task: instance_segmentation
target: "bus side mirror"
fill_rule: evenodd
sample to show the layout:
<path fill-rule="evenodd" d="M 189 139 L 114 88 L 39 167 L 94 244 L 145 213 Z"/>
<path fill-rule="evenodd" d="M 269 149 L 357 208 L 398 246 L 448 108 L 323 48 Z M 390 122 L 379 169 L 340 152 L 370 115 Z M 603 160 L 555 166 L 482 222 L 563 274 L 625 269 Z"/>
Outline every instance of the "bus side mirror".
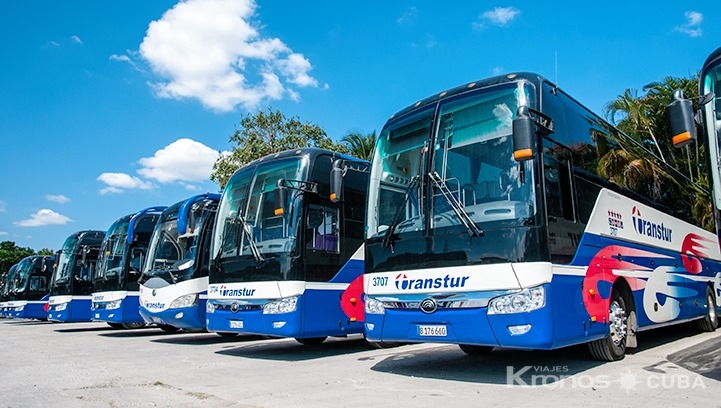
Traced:
<path fill-rule="evenodd" d="M 673 94 L 672 101 L 667 108 L 672 140 L 673 145 L 678 148 L 688 145 L 696 140 L 696 130 L 695 126 L 693 105 L 691 101 L 685 98 L 681 89 L 676 89 Z"/>
<path fill-rule="evenodd" d="M 337 203 L 343 199 L 342 195 L 343 183 L 343 174 L 344 170 L 342 167 L 342 159 L 338 159 L 333 162 L 333 164 L 330 175 L 330 199 L 333 203 Z"/>
<path fill-rule="evenodd" d="M 287 198 L 287 188 L 285 185 L 285 179 L 279 179 L 274 193 L 274 214 L 277 216 L 285 214 L 286 210 Z"/>
<path fill-rule="evenodd" d="M 517 115 L 512 124 L 513 148 L 513 156 L 516 161 L 525 161 L 534 158 L 536 154 L 535 150 L 536 126 L 534 119 L 530 115 L 527 106 L 520 106 L 517 111 Z"/>

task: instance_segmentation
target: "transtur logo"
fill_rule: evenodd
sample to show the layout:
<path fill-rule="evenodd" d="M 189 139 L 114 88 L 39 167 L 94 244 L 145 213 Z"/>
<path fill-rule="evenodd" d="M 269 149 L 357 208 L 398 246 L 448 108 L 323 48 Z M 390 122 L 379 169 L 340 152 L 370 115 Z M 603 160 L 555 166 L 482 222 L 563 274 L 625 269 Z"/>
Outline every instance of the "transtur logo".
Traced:
<path fill-rule="evenodd" d="M 430 278 L 410 279 L 404 274 L 400 274 L 396 276 L 395 285 L 398 290 L 409 290 L 434 289 L 461 288 L 465 286 L 470 276 L 456 277 L 452 277 L 448 274 L 443 277 Z"/>
<path fill-rule="evenodd" d="M 657 224 L 642 218 L 640 212 L 637 207 L 634 206 L 632 210 L 632 222 L 634 229 L 638 234 L 665 241 L 670 242 L 672 241 L 672 229 L 665 227 L 663 223 Z"/>

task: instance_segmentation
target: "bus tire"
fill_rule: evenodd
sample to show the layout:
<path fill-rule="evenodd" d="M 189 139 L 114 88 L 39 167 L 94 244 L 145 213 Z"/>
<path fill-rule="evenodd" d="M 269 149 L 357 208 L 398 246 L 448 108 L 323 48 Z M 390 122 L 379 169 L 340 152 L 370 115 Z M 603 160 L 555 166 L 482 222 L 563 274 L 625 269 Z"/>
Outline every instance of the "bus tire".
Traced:
<path fill-rule="evenodd" d="M 236 332 L 216 332 L 216 334 L 222 337 L 227 338 L 234 338 L 238 336 L 240 334 Z"/>
<path fill-rule="evenodd" d="M 719 323 L 716 306 L 716 302 L 713 290 L 711 286 L 707 286 L 706 297 L 706 313 L 703 319 L 697 320 L 696 324 L 699 330 L 705 332 L 711 332 L 715 331 L 718 327 Z"/>
<path fill-rule="evenodd" d="M 108 322 L 107 323 L 111 328 L 119 330 L 119 329 L 123 329 L 125 328 L 122 324 L 118 323 Z"/>
<path fill-rule="evenodd" d="M 397 347 L 401 345 L 401 343 L 399 342 L 382 342 L 370 341 L 366 340 L 367 344 L 373 348 L 378 349 L 384 349 Z"/>
<path fill-rule="evenodd" d="M 128 323 L 122 324 L 122 328 L 123 327 L 127 329 L 137 329 L 142 328 L 146 326 L 146 323 L 142 322 L 137 322 L 135 323 Z"/>
<path fill-rule="evenodd" d="M 295 338 L 296 341 L 304 345 L 318 345 L 322 343 L 326 340 L 327 337 L 323 336 L 325 337 L 320 337 L 300 338 Z"/>
<path fill-rule="evenodd" d="M 493 346 L 481 346 L 477 345 L 459 344 L 459 348 L 465 353 L 469 355 L 486 355 L 490 354 L 493 349 Z"/>
<path fill-rule="evenodd" d="M 176 327 L 171 325 L 161 324 L 156 325 L 164 332 L 169 333 L 175 333 L 179 331 L 179 328 Z"/>
<path fill-rule="evenodd" d="M 628 331 L 628 318 L 630 311 L 627 307 L 627 301 L 618 289 L 613 288 L 609 309 L 609 330 L 607 334 L 604 338 L 588 343 L 591 356 L 596 360 L 609 362 L 622 360 L 625 356 Z"/>

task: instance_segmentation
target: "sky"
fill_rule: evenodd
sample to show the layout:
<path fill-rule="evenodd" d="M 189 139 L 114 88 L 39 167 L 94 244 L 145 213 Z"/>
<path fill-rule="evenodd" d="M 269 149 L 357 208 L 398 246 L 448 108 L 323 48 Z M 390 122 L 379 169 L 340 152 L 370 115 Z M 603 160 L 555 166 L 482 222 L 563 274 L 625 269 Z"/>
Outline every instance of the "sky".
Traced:
<path fill-rule="evenodd" d="M 604 2 L 552 1 L 328 1 L 198 0 L 50 1 L 0 1 L 0 241 L 13 241 L 20 247 L 57 250 L 72 232 L 88 229 L 106 230 L 118 218 L 151 206 L 169 205 L 196 194 L 220 191 L 209 178 L 216 157 L 233 147 L 228 141 L 244 116 L 269 109 L 321 126 L 334 141 L 352 132 L 379 132 L 389 116 L 416 101 L 450 88 L 491 76 L 526 70 L 545 76 L 599 115 L 605 105 L 630 88 L 641 93 L 643 86 L 668 76 L 687 77 L 695 74 L 712 51 L 721 46 L 721 1 Z"/>

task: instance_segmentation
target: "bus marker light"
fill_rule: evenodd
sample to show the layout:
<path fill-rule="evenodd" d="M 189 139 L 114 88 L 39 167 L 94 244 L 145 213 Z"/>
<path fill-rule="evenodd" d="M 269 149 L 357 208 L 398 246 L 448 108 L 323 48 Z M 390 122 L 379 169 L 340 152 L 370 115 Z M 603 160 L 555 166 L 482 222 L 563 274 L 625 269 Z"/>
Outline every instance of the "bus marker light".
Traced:
<path fill-rule="evenodd" d="M 273 328 L 278 329 L 279 329 L 285 326 L 286 322 L 284 321 L 277 321 L 272 323 Z"/>
<path fill-rule="evenodd" d="M 591 322 L 596 322 L 597 320 L 596 316 L 591 316 Z"/>
<path fill-rule="evenodd" d="M 352 317 L 351 316 L 350 321 L 353 322 L 357 321 L 357 318 L 356 317 Z"/>
<path fill-rule="evenodd" d="M 275 209 L 274 210 L 274 215 L 279 216 L 284 214 L 284 209 L 282 208 L 277 208 Z"/>
<path fill-rule="evenodd" d="M 520 325 L 508 326 L 508 329 L 512 336 L 513 335 L 521 335 L 526 333 L 531 329 L 532 325 L 530 324 L 522 324 L 524 325 Z"/>
<path fill-rule="evenodd" d="M 350 298 L 349 301 L 351 304 L 355 305 L 357 302 L 357 298 L 353 297 L 354 298 Z"/>
<path fill-rule="evenodd" d="M 180 312 L 175 315 L 175 319 L 183 319 L 181 318 L 185 315 L 184 314 L 183 312 Z"/>
<path fill-rule="evenodd" d="M 589 289 L 588 293 L 592 296 L 595 295 L 595 290 L 593 289 Z"/>

